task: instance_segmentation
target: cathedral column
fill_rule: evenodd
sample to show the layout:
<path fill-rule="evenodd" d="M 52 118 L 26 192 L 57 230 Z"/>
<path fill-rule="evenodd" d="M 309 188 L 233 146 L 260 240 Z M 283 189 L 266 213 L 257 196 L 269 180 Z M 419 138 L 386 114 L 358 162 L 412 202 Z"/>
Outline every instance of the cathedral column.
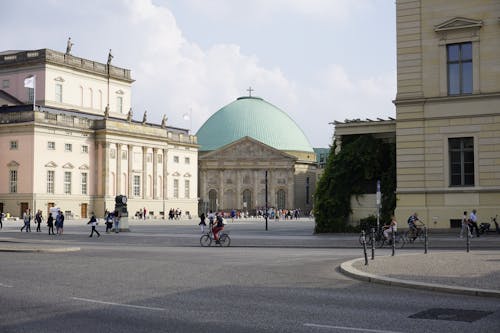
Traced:
<path fill-rule="evenodd" d="M 153 148 L 153 199 L 157 199 L 158 196 L 157 181 L 158 176 L 157 171 L 158 173 L 157 166 L 157 158 L 158 148 Z"/>
<path fill-rule="evenodd" d="M 103 154 L 101 155 L 102 161 L 102 185 L 101 192 L 104 198 L 108 195 L 108 191 L 107 191 L 109 184 L 109 143 L 105 142 L 102 142 L 101 145 L 102 149 L 101 153 Z"/>
<path fill-rule="evenodd" d="M 254 170 L 253 173 L 253 179 L 254 179 L 253 183 L 254 187 L 253 185 L 254 198 L 251 198 L 254 200 L 255 204 L 255 208 L 260 208 L 260 204 L 262 204 L 263 207 L 265 204 L 265 202 L 259 202 L 259 186 L 260 180 L 258 176 L 259 172 L 258 170 Z"/>
<path fill-rule="evenodd" d="M 120 195 L 122 190 L 121 187 L 121 176 L 122 172 L 121 165 L 121 154 L 122 144 L 117 144 L 116 155 L 116 194 L 119 195 Z"/>
<path fill-rule="evenodd" d="M 273 169 L 269 169 L 268 172 L 268 177 L 267 181 L 268 185 L 268 206 L 276 208 L 277 207 L 276 198 L 276 187 L 273 183 Z"/>
<path fill-rule="evenodd" d="M 133 147 L 132 145 L 128 145 L 128 192 L 128 196 L 131 197 L 134 195 L 133 188 L 133 162 Z"/>
<path fill-rule="evenodd" d="M 219 210 L 223 209 L 224 207 L 224 199 L 223 201 L 224 193 L 224 172 L 225 171 L 221 170 L 219 172 L 219 190 L 218 201 L 219 199 L 218 206 Z"/>
<path fill-rule="evenodd" d="M 167 153 L 168 149 L 163 149 L 163 198 L 165 201 L 168 197 L 168 191 L 167 193 L 168 188 L 167 175 L 168 177 L 167 160 L 168 162 Z"/>
<path fill-rule="evenodd" d="M 292 209 L 296 209 L 297 208 L 294 201 L 295 199 L 295 192 L 294 187 L 295 189 L 294 182 L 294 176 L 293 171 L 289 171 L 287 182 L 287 199 L 286 201 L 288 205 L 288 208 Z"/>
<path fill-rule="evenodd" d="M 241 174 L 241 173 L 239 169 L 237 169 L 235 170 L 236 176 L 236 201 L 235 203 L 236 207 L 234 208 L 239 209 L 243 209 L 242 204 L 241 184 L 241 178 L 240 180 Z"/>
<path fill-rule="evenodd" d="M 142 150 L 142 187 L 143 189 L 142 198 L 145 199 L 148 197 L 147 193 L 147 147 L 143 145 Z"/>

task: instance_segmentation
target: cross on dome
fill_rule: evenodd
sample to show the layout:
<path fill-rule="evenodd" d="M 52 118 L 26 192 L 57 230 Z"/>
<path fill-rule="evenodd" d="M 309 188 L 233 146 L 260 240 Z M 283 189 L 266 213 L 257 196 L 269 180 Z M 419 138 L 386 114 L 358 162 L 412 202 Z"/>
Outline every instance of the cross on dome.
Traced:
<path fill-rule="evenodd" d="M 252 91 L 254 91 L 254 89 L 252 89 L 251 85 L 247 90 L 249 93 L 249 97 L 252 97 Z"/>

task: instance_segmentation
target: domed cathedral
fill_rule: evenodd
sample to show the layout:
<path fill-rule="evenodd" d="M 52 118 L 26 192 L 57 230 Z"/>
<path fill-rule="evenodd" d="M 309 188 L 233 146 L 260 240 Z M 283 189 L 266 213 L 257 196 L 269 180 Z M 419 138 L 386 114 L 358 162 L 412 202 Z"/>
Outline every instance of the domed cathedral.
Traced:
<path fill-rule="evenodd" d="M 266 207 L 266 178 L 267 180 L 267 206 L 277 209 L 300 209 L 307 215 L 313 206 L 312 194 L 315 190 L 317 174 L 316 155 L 306 136 L 296 123 L 283 111 L 261 98 L 252 96 L 241 97 L 217 111 L 203 124 L 197 133 L 199 147 L 199 184 L 200 210 L 227 211 L 234 209 L 254 215 L 257 209 Z"/>

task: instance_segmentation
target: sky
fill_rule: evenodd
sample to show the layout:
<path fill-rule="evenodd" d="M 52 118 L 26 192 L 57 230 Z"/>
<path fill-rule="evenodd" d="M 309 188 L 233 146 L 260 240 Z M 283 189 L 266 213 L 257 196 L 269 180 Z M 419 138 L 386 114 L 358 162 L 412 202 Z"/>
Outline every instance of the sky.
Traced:
<path fill-rule="evenodd" d="M 131 69 L 134 82 L 132 86 L 132 106 L 135 119 L 141 119 L 146 109 L 149 122 L 160 123 L 164 113 L 170 126 L 185 128 L 195 133 L 213 113 L 242 96 L 248 96 L 248 87 L 253 89 L 252 96 L 260 97 L 287 113 L 304 132 L 313 147 L 327 147 L 332 144 L 334 128 L 330 123 L 350 119 L 370 119 L 395 117 L 395 108 L 392 102 L 396 94 L 396 51 L 395 4 L 392 0 L 113 0 L 18 0 L 0 2 L 0 50 L 32 50 L 46 48 L 64 52 L 68 36 L 74 43 L 71 53 L 75 56 L 106 63 L 108 51 L 112 49 L 114 66 Z"/>

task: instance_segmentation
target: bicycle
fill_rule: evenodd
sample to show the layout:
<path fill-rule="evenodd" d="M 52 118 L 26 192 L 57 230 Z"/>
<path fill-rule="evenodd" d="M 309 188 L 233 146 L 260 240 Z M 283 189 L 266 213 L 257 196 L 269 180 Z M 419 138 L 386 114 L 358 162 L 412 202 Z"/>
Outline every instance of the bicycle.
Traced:
<path fill-rule="evenodd" d="M 209 229 L 209 231 L 201 236 L 200 239 L 200 245 L 203 247 L 211 246 L 213 240 L 214 242 L 215 240 L 213 233 L 211 229 Z M 231 239 L 228 233 L 221 231 L 219 233 L 219 244 L 216 244 L 222 247 L 229 247 L 231 242 Z"/>
<path fill-rule="evenodd" d="M 420 241 L 424 241 L 424 230 L 425 224 L 421 221 L 419 219 L 419 225 L 415 224 L 415 228 L 411 228 L 404 233 L 404 242 L 407 243 L 414 243 L 417 239 Z"/>
<path fill-rule="evenodd" d="M 375 244 L 376 244 L 381 241 L 384 237 L 383 231 L 383 227 L 381 224 L 378 229 L 374 228 L 375 230 L 374 239 L 370 228 L 368 231 L 365 231 L 365 241 L 367 246 L 371 246 L 373 241 L 373 240 L 375 240 Z M 362 233 L 359 237 L 359 241 L 360 245 L 363 245 L 363 237 Z"/>
<path fill-rule="evenodd" d="M 390 246 L 392 246 L 392 233 L 389 233 L 389 238 L 385 238 L 383 234 L 381 239 L 377 240 L 375 244 L 377 248 L 381 248 L 385 245 Z M 397 248 L 403 248 L 406 242 L 404 236 L 400 233 L 397 231 L 395 231 L 394 234 L 395 243 Z"/>

